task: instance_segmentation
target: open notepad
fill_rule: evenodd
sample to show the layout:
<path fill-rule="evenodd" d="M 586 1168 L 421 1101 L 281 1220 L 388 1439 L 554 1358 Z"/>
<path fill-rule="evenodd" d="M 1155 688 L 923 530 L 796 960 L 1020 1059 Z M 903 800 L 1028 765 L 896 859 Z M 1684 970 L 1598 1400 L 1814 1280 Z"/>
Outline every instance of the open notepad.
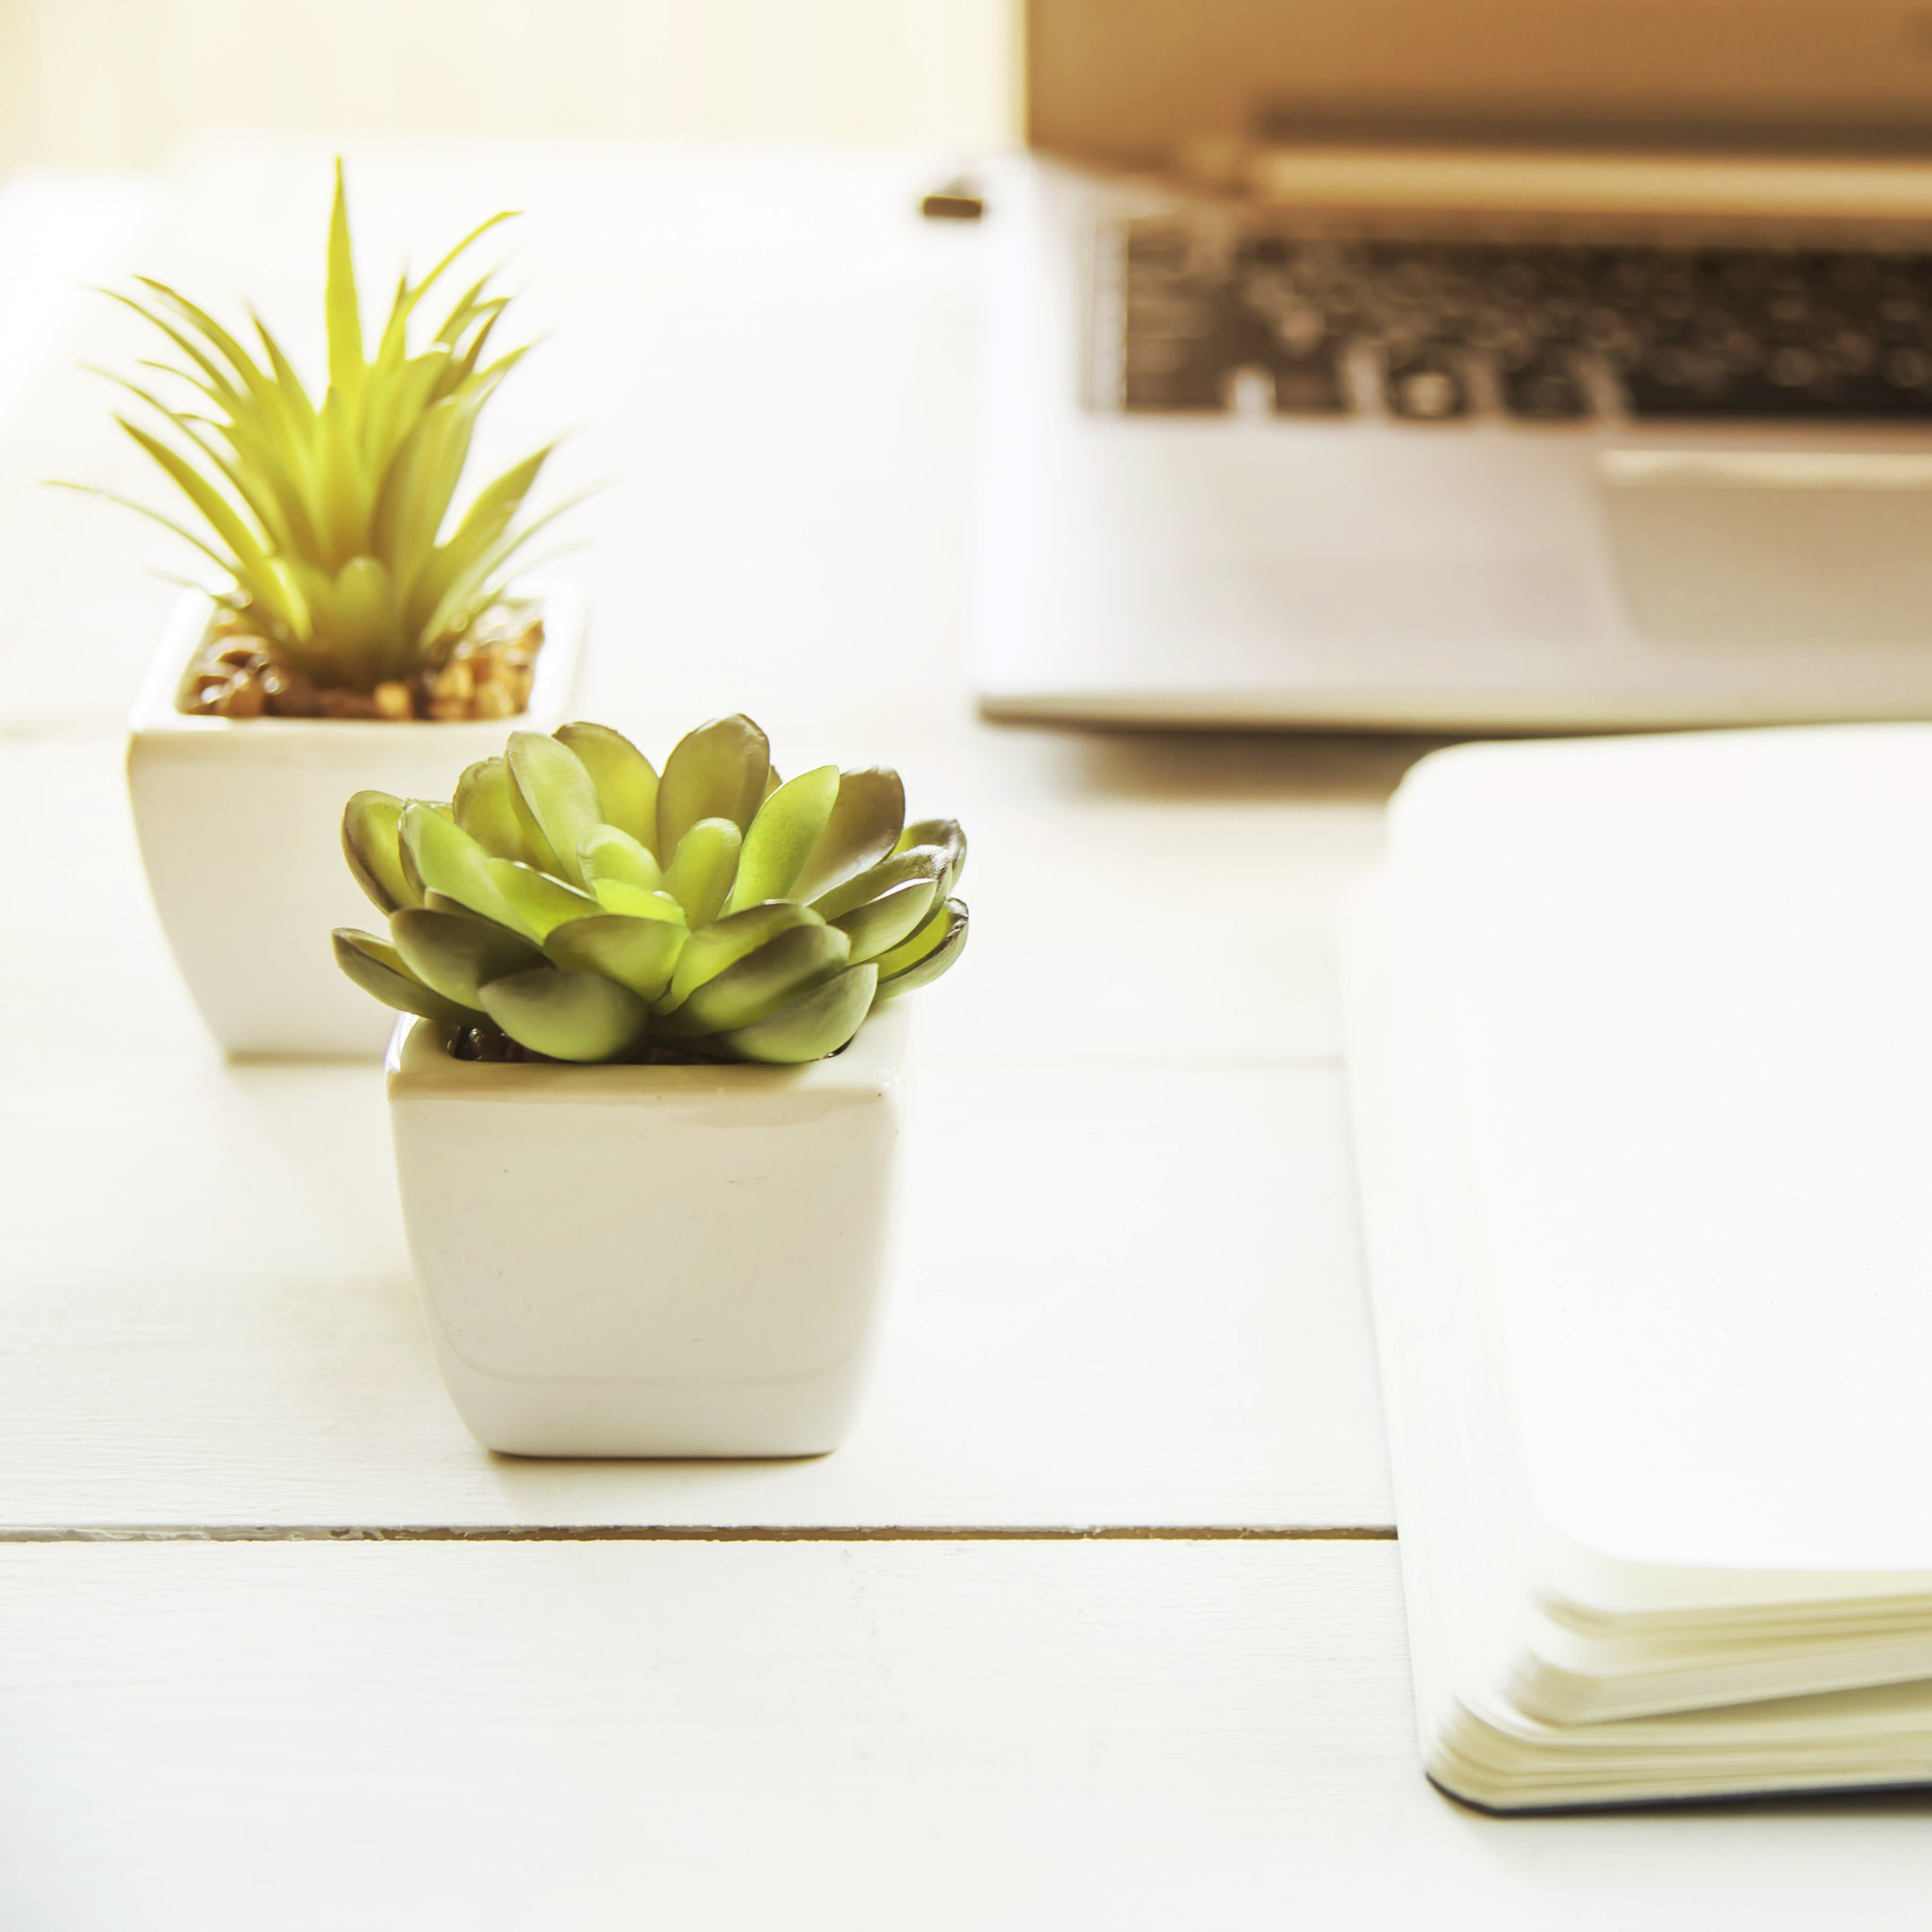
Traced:
<path fill-rule="evenodd" d="M 1353 909 L 1345 951 L 1351 1078 L 1425 1762 L 1437 1782 L 1471 1802 L 1504 1809 L 1932 1780 L 1932 727 L 1904 725 L 1460 748 L 1424 760 L 1395 798 L 1388 861 Z"/>

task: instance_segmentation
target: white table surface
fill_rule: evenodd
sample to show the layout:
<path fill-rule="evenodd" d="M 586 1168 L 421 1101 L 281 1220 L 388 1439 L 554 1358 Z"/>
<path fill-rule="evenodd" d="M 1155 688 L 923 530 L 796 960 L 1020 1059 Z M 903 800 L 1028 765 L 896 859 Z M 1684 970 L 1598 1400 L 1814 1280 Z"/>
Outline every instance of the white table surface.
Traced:
<path fill-rule="evenodd" d="M 1931 1807 L 1917 1799 L 1568 1821 L 1484 1821 L 1435 1795 L 1417 1773 L 1328 962 L 1336 906 L 1378 848 L 1380 802 L 1416 748 L 1388 741 L 1072 736 L 980 725 L 958 669 L 976 291 L 990 235 L 909 214 L 946 157 L 383 141 L 351 146 L 351 188 L 371 275 L 504 202 L 524 208 L 526 325 L 562 331 L 507 389 L 483 462 L 577 423 L 558 479 L 618 478 L 580 519 L 594 628 L 580 708 L 658 749 L 707 714 L 745 708 L 772 730 L 779 761 L 896 761 L 918 811 L 956 811 L 972 835 L 973 947 L 957 974 L 919 996 L 919 1082 L 892 1326 L 864 1422 L 836 1456 L 795 1464 L 562 1464 L 491 1457 L 465 1436 L 441 1393 L 413 1304 L 373 1067 L 221 1062 L 176 985 L 142 891 L 120 780 L 121 718 L 173 591 L 142 567 L 176 561 L 132 517 L 37 483 L 56 474 L 158 496 L 76 359 L 127 363 L 137 339 L 105 304 L 76 310 L 61 272 L 25 276 L 14 337 L 54 346 L 0 407 L 0 1925 L 14 1928 L 391 1926 L 1566 1925 L 1867 1923 L 1917 1909 L 1932 1870 Z M 0 193 L 0 236 L 68 208 L 66 260 L 115 260 L 221 298 L 244 288 L 300 343 L 316 291 L 327 151 L 294 140 L 209 137 L 155 184 L 51 177 Z"/>

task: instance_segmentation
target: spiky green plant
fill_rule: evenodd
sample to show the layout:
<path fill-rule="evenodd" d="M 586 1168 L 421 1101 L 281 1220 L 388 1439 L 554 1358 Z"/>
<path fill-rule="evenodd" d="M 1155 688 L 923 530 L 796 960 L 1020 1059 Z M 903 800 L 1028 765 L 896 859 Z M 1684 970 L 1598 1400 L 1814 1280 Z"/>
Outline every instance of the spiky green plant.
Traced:
<path fill-rule="evenodd" d="M 353 980 L 390 1007 L 459 1030 L 474 1056 L 505 1058 L 504 1041 L 557 1060 L 610 1061 L 661 1056 L 790 1063 L 833 1054 L 854 1036 L 874 1003 L 931 981 L 962 953 L 968 908 L 949 893 L 966 857 L 963 834 L 951 819 L 905 824 L 903 785 L 891 769 L 821 767 L 780 783 L 760 728 L 736 713 L 702 725 L 675 746 L 660 774 L 628 741 L 607 726 L 584 723 L 510 736 L 506 753 L 466 769 L 448 806 L 362 791 L 350 799 L 341 827 L 345 858 L 367 895 L 390 919 L 391 940 L 343 927 L 333 934 L 338 962 Z"/>
<path fill-rule="evenodd" d="M 142 277 L 145 297 L 115 295 L 162 334 L 184 360 L 142 363 L 195 389 L 208 408 L 175 408 L 140 383 L 110 375 L 174 430 L 185 448 L 122 416 L 115 419 L 184 494 L 207 528 L 204 534 L 126 498 L 112 498 L 160 523 L 201 551 L 232 579 L 248 623 L 275 661 L 319 687 L 367 691 L 438 668 L 497 588 L 508 561 L 557 510 L 515 528 L 516 517 L 554 445 L 537 451 L 482 488 L 447 530 L 478 414 L 528 345 L 486 361 L 483 355 L 509 297 L 490 293 L 487 275 L 462 292 L 423 350 L 411 355 L 406 336 L 421 302 L 457 261 L 508 211 L 483 221 L 416 284 L 403 274 L 372 356 L 366 353 L 340 160 L 328 237 L 325 303 L 327 386 L 317 405 L 265 324 L 250 312 L 263 361 L 208 313 L 164 283 Z"/>

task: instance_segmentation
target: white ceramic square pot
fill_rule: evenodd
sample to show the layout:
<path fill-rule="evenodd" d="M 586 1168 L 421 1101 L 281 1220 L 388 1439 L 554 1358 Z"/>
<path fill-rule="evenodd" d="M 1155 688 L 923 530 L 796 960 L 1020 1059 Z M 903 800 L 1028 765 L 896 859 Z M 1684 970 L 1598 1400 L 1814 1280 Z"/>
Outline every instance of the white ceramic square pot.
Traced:
<path fill-rule="evenodd" d="M 908 1016 L 899 1001 L 881 1006 L 840 1056 L 796 1067 L 484 1064 L 450 1058 L 440 1026 L 405 1020 L 391 1044 L 388 1082 L 401 1197 L 425 1316 L 444 1382 L 465 1424 L 488 1448 L 523 1455 L 577 1457 L 789 1457 L 827 1452 L 841 1442 L 856 1415 L 881 1314 L 902 1108 Z"/>
<path fill-rule="evenodd" d="M 175 694 L 209 618 L 209 599 L 199 591 L 184 596 L 161 641 L 129 720 L 128 778 L 136 828 L 154 901 L 175 960 L 210 1031 L 230 1053 L 377 1057 L 392 1027 L 392 1015 L 346 979 L 334 962 L 329 934 L 338 925 L 370 927 L 381 922 L 348 872 L 339 841 L 342 808 L 358 789 L 447 800 L 463 767 L 500 751 L 512 729 L 551 730 L 567 717 L 585 623 L 582 594 L 570 584 L 526 582 L 512 589 L 541 603 L 545 634 L 527 709 L 516 719 L 456 723 L 221 718 L 182 713 Z"/>

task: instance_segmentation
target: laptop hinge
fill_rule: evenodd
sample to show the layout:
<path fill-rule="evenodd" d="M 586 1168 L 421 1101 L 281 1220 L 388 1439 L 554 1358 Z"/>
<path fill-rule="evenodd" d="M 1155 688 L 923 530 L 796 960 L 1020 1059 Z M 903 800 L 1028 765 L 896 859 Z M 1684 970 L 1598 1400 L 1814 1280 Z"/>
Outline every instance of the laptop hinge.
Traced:
<path fill-rule="evenodd" d="M 1261 205 L 1316 214 L 1416 218 L 1451 226 L 1582 225 L 1600 231 L 1606 225 L 1682 227 L 1713 234 L 1774 226 L 1827 232 L 1893 230 L 1920 236 L 1932 231 L 1932 159 L 1557 151 L 1442 146 L 1252 145 L 1215 140 L 1191 143 L 1182 156 L 1184 175 L 1201 185 L 1244 194 Z"/>

